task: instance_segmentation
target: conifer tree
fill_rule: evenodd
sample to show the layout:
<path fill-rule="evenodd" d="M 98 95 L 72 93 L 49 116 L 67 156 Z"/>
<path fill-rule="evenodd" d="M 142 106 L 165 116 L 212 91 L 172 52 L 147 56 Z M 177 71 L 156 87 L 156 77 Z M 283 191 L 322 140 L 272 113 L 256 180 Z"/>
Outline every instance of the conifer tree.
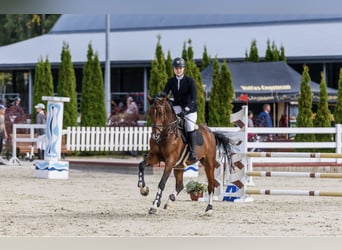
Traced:
<path fill-rule="evenodd" d="M 327 88 L 325 78 L 323 72 L 321 72 L 321 78 L 320 87 L 318 107 L 317 112 L 315 118 L 313 122 L 314 127 L 331 127 L 331 113 L 328 107 L 328 101 Z M 326 134 L 320 134 L 318 133 L 314 136 L 316 137 L 316 141 L 325 142 L 331 141 L 332 135 Z M 319 151 L 332 151 L 329 149 L 322 149 Z"/>
<path fill-rule="evenodd" d="M 220 91 L 221 93 L 220 86 L 220 67 L 218 59 L 216 57 L 213 64 L 212 79 L 212 86 L 210 94 L 209 109 L 209 114 L 208 125 L 212 127 L 218 127 L 220 123 L 220 112 L 221 112 L 220 108 L 222 104 L 221 105 L 220 98 Z"/>
<path fill-rule="evenodd" d="M 166 66 L 166 70 L 168 78 L 170 78 L 174 76 L 173 68 L 172 64 L 173 60 L 171 56 L 171 52 L 169 51 L 168 50 L 167 58 L 165 62 Z"/>
<path fill-rule="evenodd" d="M 160 43 L 160 36 L 158 36 L 158 40 L 155 52 L 155 56 L 153 62 L 152 60 L 152 65 L 150 73 L 149 86 L 149 95 L 152 96 L 159 93 L 163 90 L 166 83 L 168 79 L 168 74 L 166 71 L 166 66 L 165 59 L 161 44 Z"/>
<path fill-rule="evenodd" d="M 42 98 L 44 96 L 54 96 L 53 81 L 53 79 L 51 69 L 51 65 L 47 57 L 45 61 L 41 58 L 40 59 L 36 66 L 35 77 L 35 79 L 33 89 L 33 101 L 34 105 L 38 104 L 39 103 L 43 103 L 46 108 L 47 104 L 47 101 L 43 101 Z M 33 112 L 32 117 L 33 121 L 35 121 L 36 117 L 36 112 Z"/>
<path fill-rule="evenodd" d="M 58 96 L 65 97 L 69 97 L 71 101 L 64 104 L 63 123 L 63 128 L 70 126 L 77 126 L 77 118 L 78 114 L 77 105 L 76 80 L 75 73 L 68 44 L 64 42 L 61 55 L 61 62 L 59 70 L 59 77 L 58 81 L 57 90 Z"/>
<path fill-rule="evenodd" d="M 303 69 L 301 86 L 300 91 L 300 95 L 298 101 L 298 113 L 296 123 L 297 121 L 297 127 L 313 127 L 313 121 L 312 116 L 313 118 L 312 109 L 312 92 L 309 83 L 311 79 L 309 74 L 309 70 L 308 66 L 304 65 Z M 314 134 L 296 134 L 295 139 L 295 141 L 300 142 L 311 142 L 315 141 L 315 138 Z M 301 151 L 305 151 L 309 149 L 304 149 L 306 150 L 299 150 Z"/>
<path fill-rule="evenodd" d="M 279 61 L 283 61 L 286 62 L 287 60 L 285 54 L 285 49 L 282 45 L 280 48 L 279 59 Z"/>
<path fill-rule="evenodd" d="M 211 64 L 211 59 L 209 55 L 208 54 L 206 46 L 204 46 L 204 49 L 202 57 L 201 67 L 201 71 L 202 71 L 206 68 Z"/>
<path fill-rule="evenodd" d="M 221 100 L 223 105 L 221 105 L 221 113 L 222 117 L 221 119 L 220 126 L 226 127 L 227 126 L 232 127 L 233 125 L 230 121 L 230 115 L 232 114 L 233 110 L 233 99 L 235 95 L 234 93 L 234 89 L 233 85 L 232 76 L 227 63 L 225 59 L 223 63 L 221 66 L 220 81 L 221 91 Z"/>
<path fill-rule="evenodd" d="M 186 42 L 183 43 L 182 56 L 181 57 L 186 61 L 188 61 L 188 53 L 187 49 Z"/>
<path fill-rule="evenodd" d="M 265 61 L 268 62 L 273 61 L 273 55 L 270 43 L 270 42 L 269 38 L 267 41 L 267 45 L 265 55 Z"/>
<path fill-rule="evenodd" d="M 245 60 L 247 61 L 254 62 L 258 62 L 260 61 L 258 53 L 257 44 L 256 40 L 253 40 L 251 43 L 251 45 L 249 55 L 248 54 L 246 51 L 246 56 Z"/>
<path fill-rule="evenodd" d="M 106 124 L 105 104 L 104 97 L 104 89 L 103 76 L 97 54 L 94 54 L 91 44 L 89 44 L 88 47 L 87 57 L 87 61 L 83 68 L 82 90 L 81 105 L 81 126 L 105 126 Z"/>
<path fill-rule="evenodd" d="M 189 44 L 187 51 L 187 56 L 188 60 L 186 63 L 187 65 L 185 70 L 185 74 L 186 74 L 190 77 L 191 77 L 195 80 L 197 91 L 197 100 L 196 100 L 198 112 L 197 110 L 197 123 L 200 124 L 204 124 L 205 122 L 205 96 L 202 78 L 200 72 L 199 68 L 198 68 L 193 59 L 194 57 L 194 53 L 191 45 L 191 41 L 190 38 L 188 42 Z"/>
<path fill-rule="evenodd" d="M 94 77 L 93 78 L 93 82 L 95 89 L 97 99 L 95 99 L 95 107 L 97 111 L 94 115 L 94 119 L 97 121 L 91 126 L 106 126 L 107 115 L 106 113 L 105 102 L 105 98 L 104 83 L 103 74 L 100 63 L 99 58 L 97 53 L 96 52 L 94 56 L 93 67 L 93 73 Z"/>
<path fill-rule="evenodd" d="M 273 61 L 279 61 L 279 52 L 276 45 L 274 41 L 273 40 L 272 47 Z"/>
<path fill-rule="evenodd" d="M 220 67 L 220 65 L 217 58 L 216 58 L 213 65 L 212 83 L 212 87 L 210 95 L 209 110 L 209 126 L 220 127 L 234 126 L 230 121 L 230 116 L 233 110 L 233 106 L 232 102 L 234 97 L 234 91 L 233 87 L 232 76 L 225 59 Z"/>
<path fill-rule="evenodd" d="M 340 68 L 339 75 L 338 85 L 337 100 L 336 105 L 334 111 L 334 118 L 335 124 L 342 124 L 342 68 Z"/>

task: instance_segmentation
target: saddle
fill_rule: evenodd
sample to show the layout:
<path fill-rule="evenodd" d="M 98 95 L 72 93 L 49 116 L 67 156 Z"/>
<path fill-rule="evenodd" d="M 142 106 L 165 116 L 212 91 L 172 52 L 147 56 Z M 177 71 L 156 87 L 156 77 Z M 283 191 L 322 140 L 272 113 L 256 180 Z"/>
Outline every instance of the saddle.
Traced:
<path fill-rule="evenodd" d="M 188 133 L 185 128 L 185 122 L 184 118 L 177 116 L 178 118 L 178 128 L 179 128 L 181 132 L 181 136 L 184 143 L 184 144 L 188 144 Z M 199 129 L 198 125 L 195 126 L 195 131 L 196 139 L 195 141 L 196 145 L 201 146 L 205 143 L 204 142 L 202 134 Z"/>

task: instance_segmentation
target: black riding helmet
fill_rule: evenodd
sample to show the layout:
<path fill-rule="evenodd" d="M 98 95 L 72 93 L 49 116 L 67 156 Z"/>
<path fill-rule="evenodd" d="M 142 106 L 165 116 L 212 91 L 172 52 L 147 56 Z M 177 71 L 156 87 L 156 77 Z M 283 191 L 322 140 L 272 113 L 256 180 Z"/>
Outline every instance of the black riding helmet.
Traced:
<path fill-rule="evenodd" d="M 185 60 L 183 58 L 179 57 L 178 57 L 174 59 L 172 65 L 174 67 L 185 67 L 186 65 Z"/>

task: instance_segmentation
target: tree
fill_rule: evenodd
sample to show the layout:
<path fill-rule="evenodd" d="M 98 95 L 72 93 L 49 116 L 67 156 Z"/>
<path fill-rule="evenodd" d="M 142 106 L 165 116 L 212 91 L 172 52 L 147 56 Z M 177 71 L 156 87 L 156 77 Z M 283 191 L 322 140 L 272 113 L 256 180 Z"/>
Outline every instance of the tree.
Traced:
<path fill-rule="evenodd" d="M 285 50 L 283 46 L 282 45 L 279 51 L 274 41 L 272 42 L 272 46 L 269 39 L 267 41 L 267 47 L 265 55 L 265 60 L 266 62 L 277 61 L 282 61 L 286 62 Z"/>
<path fill-rule="evenodd" d="M 87 57 L 87 61 L 84 66 L 83 71 L 82 87 L 81 106 L 81 126 L 105 126 L 106 124 L 105 102 L 104 99 L 104 87 L 103 76 L 97 54 L 94 54 L 91 44 L 89 44 L 88 48 Z"/>
<path fill-rule="evenodd" d="M 334 120 L 336 124 L 342 124 L 342 68 L 340 68 L 338 84 L 338 88 L 337 99 L 336 105 L 334 111 Z"/>
<path fill-rule="evenodd" d="M 2 14 L 0 17 L 0 46 L 9 44 L 24 40 L 47 33 L 48 33 L 60 16 L 59 14 Z"/>
<path fill-rule="evenodd" d="M 187 62 L 185 63 L 187 64 L 185 72 L 188 76 L 193 78 L 195 80 L 197 91 L 197 100 L 196 102 L 198 111 L 197 112 L 197 123 L 200 124 L 204 124 L 205 122 L 205 97 L 202 78 L 200 72 L 200 71 L 193 59 L 194 55 L 194 53 L 191 45 L 191 41 L 189 38 L 189 42 L 188 40 L 189 45 L 186 51 L 186 58 L 188 58 Z"/>
<path fill-rule="evenodd" d="M 234 105 L 233 106 L 234 91 L 232 76 L 227 63 L 225 59 L 221 67 L 220 81 L 220 85 L 222 88 L 222 103 L 225 105 L 221 105 L 222 109 L 221 108 L 222 114 L 221 126 L 228 126 L 232 127 L 233 125 L 230 121 L 230 115 L 232 114 Z"/>
<path fill-rule="evenodd" d="M 220 100 L 220 91 L 221 93 L 220 86 L 220 67 L 218 59 L 216 57 L 213 64 L 212 79 L 212 86 L 210 94 L 209 109 L 209 116 L 208 125 L 212 127 L 216 127 L 219 126 L 220 122 L 220 109 L 221 105 Z"/>
<path fill-rule="evenodd" d="M 51 71 L 51 66 L 49 61 L 47 57 L 45 61 L 41 58 L 40 59 L 36 66 L 34 82 L 33 89 L 33 101 L 34 105 L 39 104 L 37 103 L 42 103 L 46 106 L 47 102 L 42 100 L 43 95 L 44 96 L 54 96 L 53 81 L 53 79 Z M 32 118 L 34 122 L 36 118 L 36 113 L 34 112 L 33 111 Z"/>
<path fill-rule="evenodd" d="M 166 70 L 168 78 L 170 78 L 174 76 L 173 67 L 172 65 L 173 59 L 172 59 L 170 51 L 168 51 L 167 58 L 165 62 L 166 66 Z"/>
<path fill-rule="evenodd" d="M 216 58 L 213 65 L 212 86 L 210 95 L 209 110 L 209 126 L 217 127 L 221 127 L 234 126 L 230 122 L 230 116 L 233 110 L 233 105 L 232 103 L 234 95 L 234 92 L 232 80 L 232 76 L 225 59 L 220 67 L 220 65 L 217 58 Z"/>
<path fill-rule="evenodd" d="M 245 56 L 245 61 L 255 62 L 259 62 L 260 61 L 258 53 L 257 44 L 256 40 L 253 40 L 251 43 L 249 55 L 247 51 L 246 52 Z"/>
<path fill-rule="evenodd" d="M 327 88 L 325 78 L 323 72 L 321 72 L 320 92 L 319 93 L 319 101 L 317 105 L 318 107 L 316 115 L 314 121 L 313 120 L 314 127 L 331 127 L 331 113 L 328 107 L 328 103 Z M 326 134 L 316 134 L 315 136 L 317 141 L 323 142 L 327 142 L 332 141 L 332 135 Z M 319 151 L 332 151 L 329 149 L 322 149 Z"/>
<path fill-rule="evenodd" d="M 69 49 L 69 45 L 64 42 L 61 55 L 61 62 L 59 70 L 59 75 L 57 89 L 58 96 L 65 97 L 69 97 L 71 101 L 64 104 L 63 123 L 63 128 L 70 126 L 77 126 L 77 119 L 78 115 L 77 104 L 76 81 L 75 73 L 71 58 L 71 55 Z"/>
<path fill-rule="evenodd" d="M 273 40 L 272 45 L 273 60 L 274 61 L 279 61 L 279 52 L 276 45 L 274 41 Z"/>
<path fill-rule="evenodd" d="M 270 42 L 269 38 L 267 41 L 267 45 L 265 55 L 265 61 L 268 62 L 273 61 L 273 54 L 270 43 Z"/>
<path fill-rule="evenodd" d="M 283 61 L 286 62 L 287 60 L 285 54 L 285 47 L 284 49 L 283 44 L 280 48 L 279 59 L 279 61 Z"/>
<path fill-rule="evenodd" d="M 205 45 L 204 48 L 204 49 L 202 57 L 201 67 L 201 71 L 202 71 L 206 68 L 211 64 L 211 59 L 207 52 L 207 49 Z"/>
<path fill-rule="evenodd" d="M 302 79 L 300 91 L 300 95 L 298 101 L 297 127 L 313 127 L 313 121 L 312 116 L 313 118 L 312 109 L 312 92 L 309 83 L 311 79 L 309 74 L 309 70 L 308 66 L 304 65 L 303 68 Z M 300 142 L 310 142 L 315 141 L 315 137 L 314 134 L 296 134 L 295 139 L 295 141 Z M 309 149 L 305 149 L 304 151 L 308 150 Z"/>
<path fill-rule="evenodd" d="M 165 85 L 168 79 L 168 75 L 166 71 L 166 67 L 165 58 L 160 41 L 160 36 L 158 36 L 158 40 L 155 52 L 155 56 L 153 62 L 152 60 L 152 65 L 150 73 L 149 86 L 149 95 L 152 96 L 159 93 L 164 89 L 164 85 Z"/>

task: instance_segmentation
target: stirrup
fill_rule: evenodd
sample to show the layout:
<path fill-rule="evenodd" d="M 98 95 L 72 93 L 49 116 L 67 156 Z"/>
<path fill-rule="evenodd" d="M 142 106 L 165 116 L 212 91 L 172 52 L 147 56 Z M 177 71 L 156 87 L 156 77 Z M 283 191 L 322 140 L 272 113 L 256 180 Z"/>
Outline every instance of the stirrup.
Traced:
<path fill-rule="evenodd" d="M 199 161 L 197 156 L 194 154 L 190 153 L 190 155 L 189 155 L 187 160 L 192 164 L 193 164 Z"/>

